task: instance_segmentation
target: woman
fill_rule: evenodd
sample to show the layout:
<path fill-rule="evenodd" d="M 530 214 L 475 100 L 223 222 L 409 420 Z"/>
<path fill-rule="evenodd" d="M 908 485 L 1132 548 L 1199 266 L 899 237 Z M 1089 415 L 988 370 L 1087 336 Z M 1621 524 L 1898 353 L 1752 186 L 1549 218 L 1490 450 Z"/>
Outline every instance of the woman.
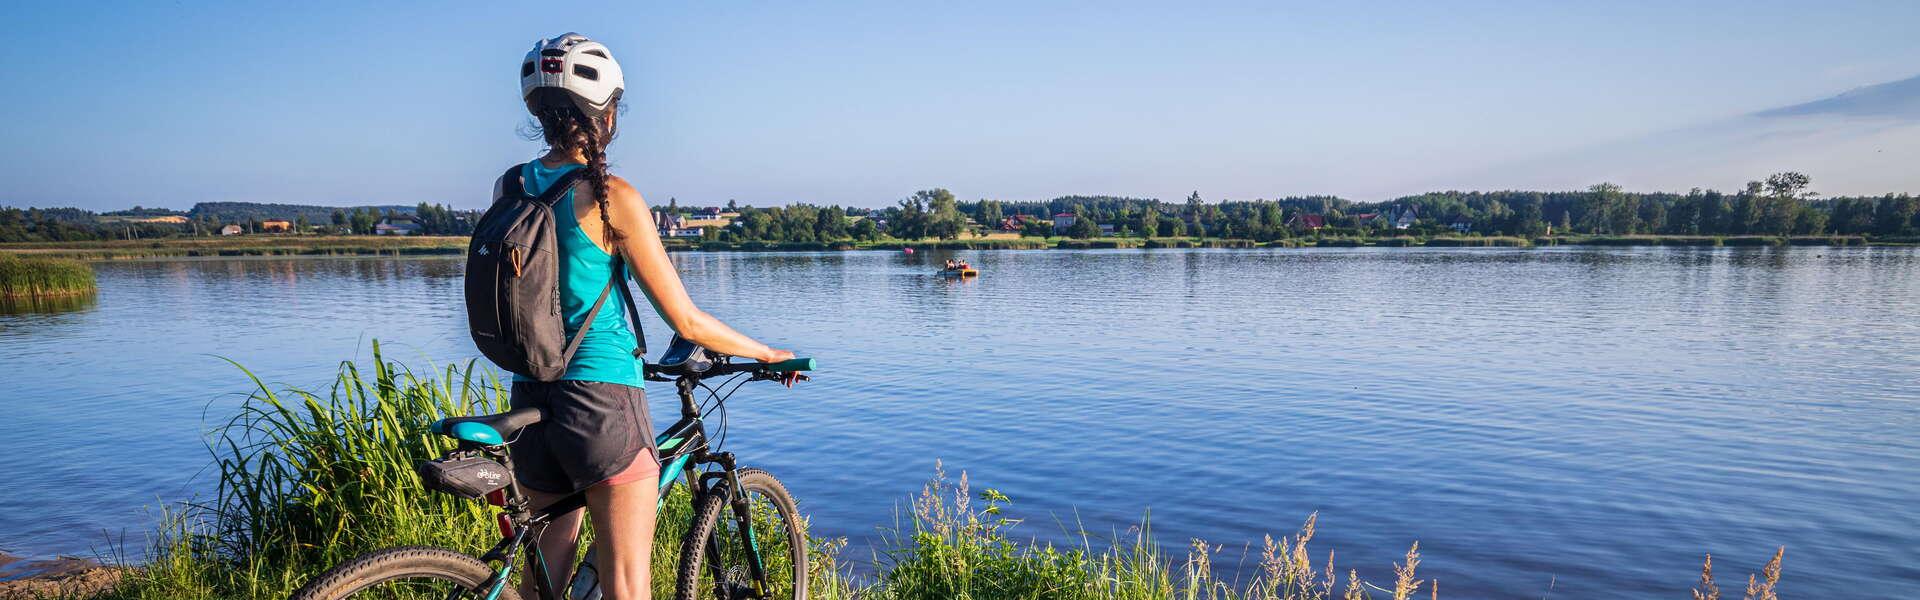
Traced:
<path fill-rule="evenodd" d="M 512 444 L 516 476 L 540 507 L 583 489 L 596 534 L 598 575 L 606 598 L 613 600 L 650 598 L 649 562 L 653 537 L 659 467 L 646 405 L 635 334 L 621 309 L 601 310 L 589 326 L 586 314 L 622 261 L 665 322 L 684 338 L 721 353 L 770 362 L 793 358 L 793 353 L 772 348 L 738 332 L 698 308 L 688 296 L 659 239 L 648 208 L 634 186 L 608 172 L 606 146 L 615 137 L 617 112 L 624 87 L 622 72 L 606 47 L 577 34 L 570 33 L 538 43 L 521 64 L 522 96 L 549 149 L 542 157 L 523 166 L 520 173 L 527 193 L 539 194 L 569 170 L 584 169 L 578 185 L 555 204 L 562 302 L 569 338 L 583 326 L 588 330 L 560 381 L 543 382 L 517 377 L 511 387 L 512 407 L 541 406 L 548 418 L 524 430 Z M 579 510 L 554 522 L 539 542 L 555 589 L 561 589 L 578 545 Z M 522 597 L 535 598 L 530 574 L 522 582 Z M 609 306 L 625 300 L 609 298 Z"/>

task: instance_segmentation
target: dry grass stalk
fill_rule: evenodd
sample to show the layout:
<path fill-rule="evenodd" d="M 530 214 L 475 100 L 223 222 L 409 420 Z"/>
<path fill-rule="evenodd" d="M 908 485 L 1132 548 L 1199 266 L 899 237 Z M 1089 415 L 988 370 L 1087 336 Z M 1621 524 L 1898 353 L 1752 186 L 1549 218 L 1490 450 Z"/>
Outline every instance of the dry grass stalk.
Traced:
<path fill-rule="evenodd" d="M 1394 592 L 1394 600 L 1407 600 L 1417 591 L 1423 582 L 1414 578 L 1419 561 L 1418 542 L 1412 544 L 1406 556 L 1404 565 L 1395 565 L 1395 572 L 1397 577 Z"/>
<path fill-rule="evenodd" d="M 1776 589 L 1780 577 L 1784 552 L 1784 545 L 1776 551 L 1775 556 L 1767 563 L 1759 577 L 1750 575 L 1745 595 L 1747 600 L 1778 600 Z"/>
<path fill-rule="evenodd" d="M 1712 556 L 1708 554 L 1703 564 L 1699 586 L 1692 591 L 1692 600 L 1720 600 L 1720 591 L 1714 581 L 1712 573 Z"/>

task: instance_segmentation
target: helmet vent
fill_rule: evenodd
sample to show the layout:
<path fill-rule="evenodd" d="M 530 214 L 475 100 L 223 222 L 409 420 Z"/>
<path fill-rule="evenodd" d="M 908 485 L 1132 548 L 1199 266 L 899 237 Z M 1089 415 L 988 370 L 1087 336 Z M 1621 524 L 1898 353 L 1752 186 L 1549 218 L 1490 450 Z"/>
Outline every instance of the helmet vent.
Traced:
<path fill-rule="evenodd" d="M 605 52 L 598 50 L 587 50 L 583 52 L 586 54 L 597 56 L 601 58 L 610 58 Z"/>
<path fill-rule="evenodd" d="M 552 57 L 561 57 L 566 55 L 566 50 L 549 48 L 541 50 L 540 54 L 543 56 Z"/>
<path fill-rule="evenodd" d="M 521 70 L 521 77 L 527 77 L 533 74 L 534 70 L 534 63 L 530 61 L 523 63 Z"/>
<path fill-rule="evenodd" d="M 581 65 L 573 65 L 573 74 L 587 79 L 596 81 L 599 79 L 597 69 Z"/>

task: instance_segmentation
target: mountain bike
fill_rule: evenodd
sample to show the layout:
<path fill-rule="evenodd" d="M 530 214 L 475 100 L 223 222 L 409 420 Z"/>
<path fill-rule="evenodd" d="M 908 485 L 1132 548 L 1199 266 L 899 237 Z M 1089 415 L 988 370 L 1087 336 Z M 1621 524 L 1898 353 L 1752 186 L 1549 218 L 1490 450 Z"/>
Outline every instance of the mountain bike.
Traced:
<path fill-rule="evenodd" d="M 748 381 L 803 381 L 799 372 L 814 370 L 814 359 L 800 358 L 776 363 L 740 362 L 676 338 L 659 364 L 645 364 L 646 380 L 675 383 L 682 418 L 655 438 L 662 469 L 658 483 L 662 507 L 674 486 L 686 485 L 691 494 L 693 516 L 679 548 L 674 598 L 681 600 L 803 599 L 807 598 L 807 539 L 795 503 L 784 485 L 764 470 L 739 467 L 733 454 L 719 449 L 725 438 L 725 402 Z M 315 577 L 292 596 L 293 600 L 335 600 L 347 598 L 522 599 L 509 580 L 521 558 L 529 556 L 538 598 L 524 600 L 596 600 L 600 597 L 591 548 L 562 590 L 555 590 L 536 542 L 553 520 L 586 505 L 584 491 L 535 509 L 514 480 L 508 443 L 521 429 L 541 421 L 544 415 L 532 407 L 496 414 L 442 419 L 430 425 L 431 432 L 457 439 L 457 446 L 440 459 L 417 465 L 429 488 L 487 502 L 503 509 L 495 515 L 502 539 L 479 557 L 444 548 L 421 546 L 395 547 L 358 556 Z M 709 437 L 706 424 L 717 412 L 719 442 Z M 705 401 L 696 404 L 695 391 L 706 391 Z"/>

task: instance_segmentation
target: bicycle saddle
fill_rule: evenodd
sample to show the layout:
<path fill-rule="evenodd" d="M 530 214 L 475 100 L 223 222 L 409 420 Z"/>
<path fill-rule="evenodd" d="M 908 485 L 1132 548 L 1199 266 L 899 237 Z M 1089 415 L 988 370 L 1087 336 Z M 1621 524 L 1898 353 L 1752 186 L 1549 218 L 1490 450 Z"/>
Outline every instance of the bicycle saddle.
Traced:
<path fill-rule="evenodd" d="M 437 421 L 430 426 L 431 432 L 466 441 L 489 445 L 500 445 L 521 429 L 541 421 L 544 415 L 538 408 L 526 407 L 495 414 L 448 418 Z"/>

